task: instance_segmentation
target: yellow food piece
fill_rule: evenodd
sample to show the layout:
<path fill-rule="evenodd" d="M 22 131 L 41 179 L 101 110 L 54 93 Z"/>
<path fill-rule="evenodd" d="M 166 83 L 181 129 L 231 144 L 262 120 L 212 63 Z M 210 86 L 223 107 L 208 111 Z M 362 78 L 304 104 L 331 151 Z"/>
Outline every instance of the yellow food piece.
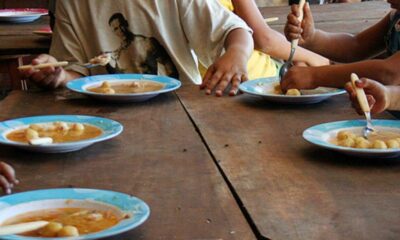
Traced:
<path fill-rule="evenodd" d="M 73 226 L 67 226 L 63 227 L 57 234 L 57 237 L 75 237 L 79 236 L 79 233 L 77 228 Z"/>
<path fill-rule="evenodd" d="M 287 90 L 286 95 L 293 96 L 300 96 L 301 94 L 301 92 L 297 89 L 288 89 L 288 92 Z"/>
<path fill-rule="evenodd" d="M 339 140 L 352 139 L 356 138 L 356 135 L 355 134 L 348 131 L 342 130 L 344 131 L 339 131 L 337 135 L 337 139 Z"/>
<path fill-rule="evenodd" d="M 56 237 L 58 233 L 63 227 L 64 226 L 60 223 L 54 222 L 50 222 L 50 223 L 40 230 L 39 231 L 40 236 L 47 237 Z"/>
<path fill-rule="evenodd" d="M 111 88 L 111 84 L 107 81 L 104 81 L 101 86 L 101 88 Z"/>
<path fill-rule="evenodd" d="M 365 149 L 370 148 L 371 144 L 369 141 L 361 137 L 357 137 L 355 141 L 356 143 L 355 147 L 358 148 Z"/>
<path fill-rule="evenodd" d="M 377 149 L 387 149 L 387 146 L 385 142 L 381 140 L 375 140 L 373 143 L 372 148 Z"/>
<path fill-rule="evenodd" d="M 392 140 L 388 140 L 386 143 L 387 147 L 390 148 L 400 148 L 400 146 L 399 142 L 395 139 L 390 139 Z"/>
<path fill-rule="evenodd" d="M 25 131 L 25 136 L 27 140 L 30 140 L 39 138 L 39 133 L 36 131 L 32 129 L 28 128 Z"/>
<path fill-rule="evenodd" d="M 338 145 L 340 146 L 347 147 L 353 147 L 355 146 L 355 142 L 353 138 L 349 138 L 339 141 Z"/>

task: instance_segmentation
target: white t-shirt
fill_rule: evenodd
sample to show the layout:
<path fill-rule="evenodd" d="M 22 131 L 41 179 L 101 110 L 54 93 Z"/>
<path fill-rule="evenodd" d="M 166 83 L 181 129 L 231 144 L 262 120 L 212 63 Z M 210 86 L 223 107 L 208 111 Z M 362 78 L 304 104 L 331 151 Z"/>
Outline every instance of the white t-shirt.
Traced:
<path fill-rule="evenodd" d="M 88 70 L 74 65 L 69 68 L 84 75 L 93 75 L 111 73 L 137 73 L 160 74 L 178 77 L 183 81 L 189 80 L 197 84 L 201 82 L 196 60 L 192 53 L 193 50 L 201 62 L 206 66 L 211 65 L 221 54 L 227 34 L 233 29 L 242 28 L 251 32 L 250 28 L 238 17 L 221 6 L 218 1 L 210 0 L 58 0 L 57 4 L 55 29 L 50 54 L 54 56 L 59 60 L 74 61 L 84 63 L 103 52 L 111 52 L 112 59 L 109 65 Z"/>

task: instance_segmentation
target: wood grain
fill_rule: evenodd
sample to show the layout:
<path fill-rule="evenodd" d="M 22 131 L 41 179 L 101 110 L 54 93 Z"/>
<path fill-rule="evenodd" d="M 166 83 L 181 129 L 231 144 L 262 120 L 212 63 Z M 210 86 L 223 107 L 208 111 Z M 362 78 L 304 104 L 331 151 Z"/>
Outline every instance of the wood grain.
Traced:
<path fill-rule="evenodd" d="M 86 99 L 65 100 L 57 101 L 53 93 L 13 91 L 7 98 L 0 102 L 0 120 L 34 115 L 53 114 L 77 114 L 101 116 L 117 120 L 124 125 L 124 132 L 115 139 L 98 144 L 77 152 L 64 154 L 34 154 L 3 146 L 0 147 L 2 160 L 11 163 L 16 169 L 20 183 L 16 189 L 17 192 L 37 189 L 67 187 L 80 187 L 106 189 L 123 192 L 137 196 L 149 204 L 151 211 L 150 219 L 140 227 L 115 239 L 255 239 L 254 235 L 238 207 L 217 168 L 179 102 L 174 94 L 163 95 L 145 103 L 131 104 L 112 104 Z"/>
<path fill-rule="evenodd" d="M 384 1 L 367 1 L 369 2 L 355 3 L 329 4 L 321 5 L 311 5 L 311 9 L 316 27 L 325 31 L 332 32 L 346 32 L 355 34 L 376 23 L 387 14 L 390 12 L 390 5 Z M 279 17 L 278 21 L 269 24 L 272 28 L 282 33 L 286 22 L 287 16 L 290 11 L 290 6 L 284 6 L 280 7 L 264 7 L 259 9 L 264 17 Z"/>
<path fill-rule="evenodd" d="M 225 174 L 235 190 L 261 235 L 270 239 L 397 239 L 400 232 L 400 189 L 397 182 L 400 176 L 400 162 L 396 160 L 370 159 L 359 159 L 320 149 L 307 143 L 302 137 L 302 133 L 307 127 L 326 122 L 360 118 L 350 106 L 346 96 L 339 96 L 319 104 L 311 105 L 287 105 L 268 103 L 257 97 L 242 95 L 234 98 L 206 96 L 194 86 L 184 86 L 177 93 Z M 382 114 L 379 118 L 390 118 L 390 114 Z"/>

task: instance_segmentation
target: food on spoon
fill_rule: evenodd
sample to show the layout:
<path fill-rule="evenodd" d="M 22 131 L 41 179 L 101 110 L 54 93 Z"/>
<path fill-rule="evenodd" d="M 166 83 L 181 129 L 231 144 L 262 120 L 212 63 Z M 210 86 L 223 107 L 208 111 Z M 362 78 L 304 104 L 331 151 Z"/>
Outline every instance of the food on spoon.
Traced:
<path fill-rule="evenodd" d="M 98 64 L 102 66 L 106 66 L 111 60 L 111 54 L 109 53 L 106 53 L 102 54 L 91 59 L 90 59 L 89 63 L 94 64 Z"/>

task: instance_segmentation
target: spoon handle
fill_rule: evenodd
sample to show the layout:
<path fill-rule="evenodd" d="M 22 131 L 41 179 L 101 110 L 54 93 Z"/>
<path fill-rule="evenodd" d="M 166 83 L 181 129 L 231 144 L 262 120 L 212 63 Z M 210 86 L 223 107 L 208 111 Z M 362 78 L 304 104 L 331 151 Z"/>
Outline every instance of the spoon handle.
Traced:
<path fill-rule="evenodd" d="M 298 19 L 301 23 L 302 21 L 304 16 L 304 12 L 303 9 L 306 1 L 304 0 L 300 0 L 299 5 L 299 14 Z M 291 48 L 295 48 L 299 45 L 298 44 L 299 39 L 296 39 L 292 40 L 291 44 Z"/>
<path fill-rule="evenodd" d="M 358 76 L 354 73 L 353 74 L 352 72 L 351 77 L 352 86 L 356 92 L 357 98 L 359 103 L 362 110 L 362 111 L 366 112 L 370 112 L 370 109 L 366 95 L 363 89 L 356 86 L 355 83 L 358 79 L 359 80 Z"/>
<path fill-rule="evenodd" d="M 49 223 L 46 221 L 33 221 L 35 222 L 31 222 L 16 224 L 4 226 L 0 226 L 0 236 L 3 235 L 8 235 L 19 234 L 40 229 L 46 226 Z"/>

